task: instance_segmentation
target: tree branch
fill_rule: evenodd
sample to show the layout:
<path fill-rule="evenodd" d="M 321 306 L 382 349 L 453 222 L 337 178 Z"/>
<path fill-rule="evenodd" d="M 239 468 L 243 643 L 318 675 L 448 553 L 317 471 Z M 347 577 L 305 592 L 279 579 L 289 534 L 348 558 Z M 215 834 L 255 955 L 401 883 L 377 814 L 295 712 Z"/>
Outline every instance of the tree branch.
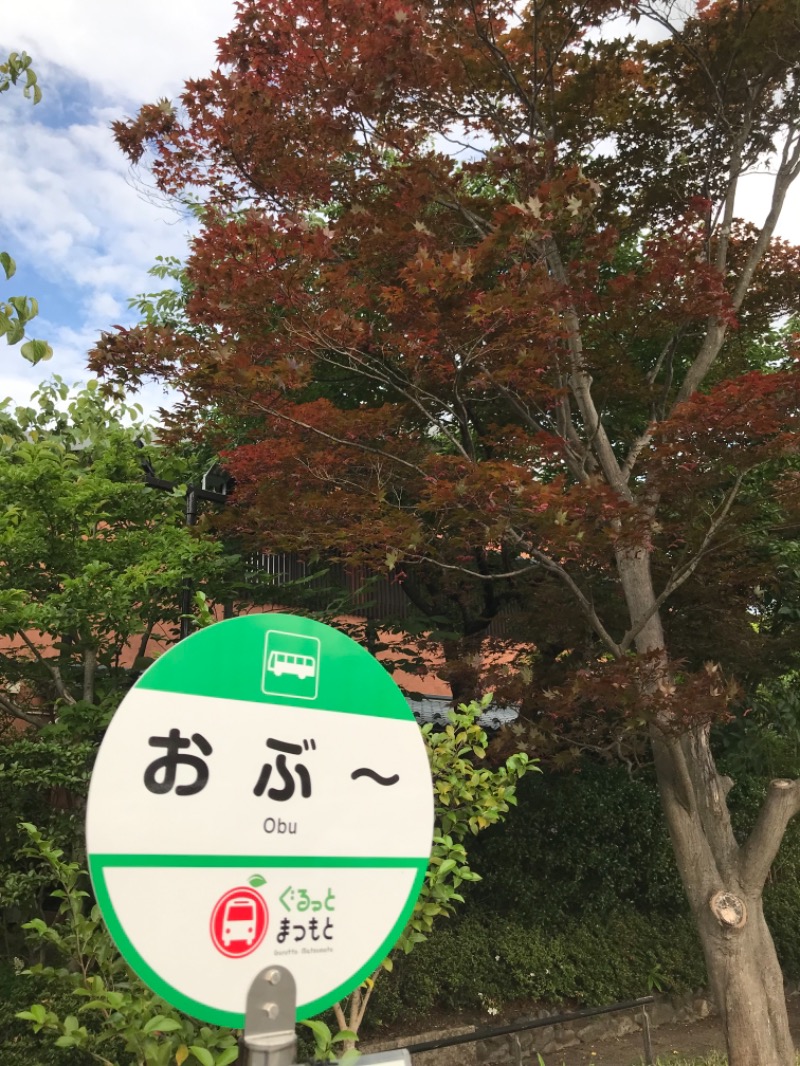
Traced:
<path fill-rule="evenodd" d="M 281 419 L 315 434 L 334 443 L 379 456 L 384 459 L 397 463 L 413 471 L 423 477 L 426 476 L 423 470 L 418 466 L 405 460 L 394 454 L 355 441 L 339 438 L 316 427 L 301 421 L 273 408 L 267 406 L 254 399 L 247 398 L 246 402 L 269 415 Z"/>
<path fill-rule="evenodd" d="M 733 313 L 738 313 L 747 294 L 750 284 L 771 240 L 782 210 L 788 190 L 800 172 L 800 132 L 797 127 L 791 127 L 788 131 L 773 189 L 770 207 L 767 217 L 737 281 L 731 299 Z M 720 352 L 729 326 L 718 319 L 711 319 L 706 336 L 698 354 L 688 370 L 676 397 L 673 408 L 687 399 L 699 388 Z"/>
<path fill-rule="evenodd" d="M 629 450 L 622 467 L 622 475 L 626 482 L 630 479 L 633 469 L 639 456 L 642 452 L 650 443 L 653 437 L 653 422 L 645 433 L 642 433 L 634 442 Z"/>
<path fill-rule="evenodd" d="M 358 1006 L 354 1020 L 355 1024 L 350 1026 L 354 1032 L 358 1033 L 377 980 L 381 971 L 381 966 L 372 974 L 371 981 L 372 981 L 362 993 L 361 1002 Z"/>
<path fill-rule="evenodd" d="M 480 367 L 495 387 L 522 419 L 529 429 L 542 433 L 546 432 L 545 428 L 531 413 L 527 406 L 518 395 L 496 380 L 484 363 Z M 565 461 L 576 479 L 584 483 L 588 482 L 589 478 L 584 466 L 584 459 L 576 452 L 572 442 L 568 438 L 568 432 L 566 422 L 569 415 L 564 413 L 562 404 L 559 404 L 560 417 L 557 432 L 565 447 Z M 572 435 L 578 438 L 570 419 L 569 422 L 572 429 Z"/>
<path fill-rule="evenodd" d="M 5 693 L 0 692 L 0 708 L 4 709 L 8 714 L 37 728 L 41 728 L 48 720 L 41 717 L 36 717 L 23 710 L 13 701 L 8 698 Z"/>
<path fill-rule="evenodd" d="M 632 495 L 623 475 L 591 394 L 592 379 L 585 367 L 583 356 L 580 322 L 575 308 L 568 302 L 565 313 L 567 324 L 567 340 L 570 356 L 571 372 L 568 380 L 586 429 L 588 439 L 609 485 L 628 501 L 632 501 Z M 551 237 L 545 241 L 545 253 L 551 272 L 566 294 L 568 288 L 568 279 L 557 245 Z"/>
<path fill-rule="evenodd" d="M 770 782 L 767 793 L 754 826 L 740 853 L 740 878 L 745 891 L 757 893 L 762 889 L 789 822 L 800 810 L 800 781 L 777 779 Z"/>
<path fill-rule="evenodd" d="M 53 664 L 52 660 L 42 655 L 40 651 L 28 637 L 24 631 L 18 629 L 17 633 L 33 654 L 38 662 L 49 672 L 52 678 L 57 692 L 65 702 L 71 705 L 75 704 L 76 700 L 67 689 L 59 670 L 58 667 Z"/>
<path fill-rule="evenodd" d="M 448 564 L 428 556 L 417 556 L 408 554 L 408 558 L 415 562 L 432 564 L 442 569 L 460 572 L 483 581 L 491 581 L 515 578 L 532 571 L 541 568 L 556 575 L 565 583 L 577 600 L 591 626 L 609 650 L 618 658 L 623 654 L 623 647 L 615 642 L 602 623 L 589 599 L 566 570 L 543 552 L 525 545 L 523 550 L 537 560 L 534 564 L 502 573 L 485 573 L 455 564 Z M 517 539 L 524 545 L 524 539 L 516 534 Z"/>
<path fill-rule="evenodd" d="M 333 1003 L 334 1014 L 340 1031 L 345 1031 L 348 1027 L 347 1020 L 340 1002 Z"/>
<path fill-rule="evenodd" d="M 478 215 L 468 209 L 457 201 L 446 200 L 440 197 L 436 197 L 432 202 L 445 208 L 456 212 L 461 215 L 468 224 L 471 225 L 480 239 L 484 239 L 486 236 L 494 231 L 496 227 L 487 222 Z"/>
<path fill-rule="evenodd" d="M 565 583 L 577 600 L 587 619 L 599 637 L 616 658 L 620 658 L 623 653 L 622 647 L 615 642 L 604 626 L 596 613 L 593 605 L 574 580 L 562 566 L 534 548 L 530 553 L 539 560 L 543 568 L 556 575 Z"/>
<path fill-rule="evenodd" d="M 491 37 L 481 22 L 474 0 L 470 0 L 469 4 L 474 28 L 476 35 L 484 44 L 498 63 L 498 68 L 525 110 L 530 120 L 535 120 L 543 137 L 551 137 L 551 132 L 543 123 L 535 102 L 524 89 L 506 55 L 496 42 L 492 33 Z"/>
<path fill-rule="evenodd" d="M 141 637 L 138 650 L 135 657 L 134 661 L 144 658 L 146 655 L 147 647 L 151 638 L 154 626 L 154 622 L 150 622 Z"/>
<path fill-rule="evenodd" d="M 620 643 L 620 651 L 626 651 L 648 622 L 658 611 L 662 605 L 695 571 L 709 548 L 713 538 L 728 516 L 740 489 L 742 482 L 747 471 L 738 475 L 731 489 L 716 512 L 699 548 L 693 556 L 674 570 L 670 576 L 664 588 L 646 613 L 625 634 Z"/>
<path fill-rule="evenodd" d="M 388 366 L 383 371 L 354 348 L 345 349 L 331 339 L 321 334 L 310 331 L 304 334 L 299 330 L 291 329 L 290 334 L 330 352 L 337 352 L 346 362 L 337 362 L 329 356 L 323 356 L 326 362 L 340 369 L 351 371 L 351 363 L 355 363 L 358 368 L 357 372 L 397 392 L 420 411 L 424 418 L 440 432 L 462 456 L 468 462 L 474 461 L 457 437 L 451 433 L 446 423 L 425 405 L 423 399 L 445 408 L 455 421 L 458 420 L 456 412 L 439 397 L 421 388 L 413 386 Z"/>

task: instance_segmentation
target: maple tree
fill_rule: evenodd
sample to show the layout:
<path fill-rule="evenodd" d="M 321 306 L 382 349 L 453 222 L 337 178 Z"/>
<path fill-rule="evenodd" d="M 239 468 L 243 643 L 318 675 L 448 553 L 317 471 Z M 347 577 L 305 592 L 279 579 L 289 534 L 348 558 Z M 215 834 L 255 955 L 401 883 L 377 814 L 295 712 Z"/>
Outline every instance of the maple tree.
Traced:
<path fill-rule="evenodd" d="M 188 327 L 155 320 L 102 338 L 93 365 L 127 382 L 152 373 L 172 380 L 186 395 L 178 419 L 207 412 L 237 481 L 238 525 L 269 546 L 388 567 L 431 615 L 446 610 L 458 630 L 449 653 L 461 687 L 487 682 L 474 659 L 482 633 L 503 604 L 539 603 L 535 648 L 515 676 L 529 703 L 567 709 L 600 734 L 645 723 L 677 861 L 701 939 L 733 1066 L 787 1066 L 793 1059 L 780 969 L 762 911 L 760 895 L 786 825 L 800 809 L 800 781 L 775 780 L 748 840 L 736 840 L 725 799 L 733 783 L 716 769 L 709 734 L 738 693 L 735 674 L 757 677 L 766 648 L 779 648 L 770 665 L 791 662 L 791 641 L 775 645 L 781 538 L 796 528 L 799 399 L 794 334 L 776 326 L 799 309 L 800 251 L 774 235 L 788 189 L 800 171 L 800 11 L 796 0 L 700 0 L 687 12 L 656 0 L 242 0 L 211 75 L 187 84 L 177 108 L 162 101 L 114 128 L 130 160 L 146 163 L 167 194 L 201 196 L 203 224 L 186 268 Z M 743 176 L 756 169 L 773 173 L 761 223 L 745 223 L 734 214 Z"/>

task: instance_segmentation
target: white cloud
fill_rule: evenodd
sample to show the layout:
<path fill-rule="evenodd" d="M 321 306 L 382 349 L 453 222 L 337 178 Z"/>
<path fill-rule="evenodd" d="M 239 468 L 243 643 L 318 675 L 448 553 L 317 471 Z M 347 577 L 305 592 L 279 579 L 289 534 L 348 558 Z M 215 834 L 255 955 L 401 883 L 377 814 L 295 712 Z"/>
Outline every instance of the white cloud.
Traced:
<path fill-rule="evenodd" d="M 103 121 L 52 129 L 28 118 L 22 138 L 12 122 L 6 124 L 0 114 L 0 172 L 4 173 L 3 206 L 3 242 L 13 249 L 16 258 L 49 282 L 78 293 L 72 326 L 99 330 L 127 315 L 127 299 L 153 284 L 146 272 L 158 255 L 185 255 L 189 222 L 180 220 L 174 210 L 159 208 L 142 196 L 132 184 L 123 157 L 108 148 L 112 138 Z"/>
<path fill-rule="evenodd" d="M 18 349 L 0 346 L 0 401 L 10 396 L 15 405 L 28 403 L 31 396 L 44 379 L 56 374 L 70 385 L 87 383 L 91 376 L 86 367 L 86 354 L 98 338 L 100 329 L 84 327 L 80 329 L 51 322 L 40 316 L 31 325 L 31 334 L 49 339 L 56 352 L 52 360 L 32 366 L 19 355 Z M 127 401 L 141 403 L 146 417 L 152 417 L 159 407 L 171 407 L 175 400 L 175 394 L 156 383 L 147 383 L 140 391 L 130 394 Z"/>
<path fill-rule="evenodd" d="M 139 194 L 130 179 L 127 164 L 115 146 L 104 118 L 62 128 L 46 127 L 32 115 L 22 125 L 0 110 L 0 170 L 4 174 L 2 214 L 5 230 L 26 255 L 42 261 L 36 265 L 46 277 L 66 272 L 70 278 L 89 285 L 92 273 L 83 273 L 99 252 L 109 255 L 117 264 L 117 284 L 129 284 L 133 272 L 138 278 L 141 261 L 131 261 L 131 251 L 136 247 L 139 258 L 146 254 L 151 258 L 164 250 L 160 245 L 176 246 L 176 231 L 186 231 L 186 226 L 175 226 L 176 212 L 159 208 Z"/>
<path fill-rule="evenodd" d="M 206 75 L 216 62 L 216 39 L 226 34 L 234 22 L 234 0 L 139 0 L 133 5 L 106 0 L 3 0 L 0 22 L 0 43 L 8 49 L 29 51 L 37 71 L 43 64 L 54 63 L 92 83 L 113 99 L 143 103 L 174 94 L 186 79 Z"/>
<path fill-rule="evenodd" d="M 741 179 L 735 206 L 737 216 L 747 219 L 758 225 L 763 225 L 769 212 L 774 184 L 774 177 L 764 172 L 747 175 Z M 800 185 L 796 182 L 789 189 L 776 230 L 776 235 L 790 242 L 800 244 Z"/>
<path fill-rule="evenodd" d="M 107 292 L 96 292 L 87 306 L 87 314 L 102 322 L 111 322 L 127 316 L 127 308 L 123 307 L 122 303 Z"/>
<path fill-rule="evenodd" d="M 45 96 L 36 108 L 17 91 L 0 98 L 0 173 L 3 177 L 0 207 L 0 247 L 11 251 L 33 280 L 26 290 L 36 296 L 36 279 L 60 300 L 41 299 L 41 316 L 31 323 L 30 334 L 48 339 L 56 350 L 52 362 L 30 368 L 13 348 L 0 347 L 0 398 L 8 394 L 23 403 L 43 377 L 54 371 L 69 381 L 87 379 L 86 355 L 103 329 L 133 320 L 126 303 L 130 297 L 160 284 L 146 274 L 157 255 L 185 255 L 189 222 L 159 198 L 147 193 L 140 178 L 133 177 L 110 132 L 111 121 L 133 114 L 140 105 L 163 96 L 176 97 L 186 80 L 209 73 L 216 61 L 216 40 L 234 26 L 234 0 L 138 0 L 134 8 L 105 0 L 1 0 L 0 50 L 29 52 Z M 160 388 L 153 387 L 144 394 L 145 405 L 150 411 L 166 401 Z"/>
<path fill-rule="evenodd" d="M 29 51 L 44 91 L 43 102 L 35 107 L 17 91 L 0 97 L 0 249 L 8 248 L 35 278 L 26 291 L 37 296 L 36 282 L 62 294 L 59 308 L 41 294 L 41 317 L 32 323 L 31 334 L 49 339 L 56 351 L 53 362 L 30 368 L 15 350 L 0 345 L 0 398 L 8 392 L 24 402 L 43 376 L 54 370 L 68 380 L 86 380 L 85 356 L 103 329 L 132 321 L 126 300 L 160 285 L 146 274 L 158 254 L 184 256 L 190 223 L 143 186 L 143 177 L 132 175 L 111 134 L 111 122 L 164 95 L 174 97 L 187 79 L 204 75 L 215 66 L 217 38 L 227 33 L 234 21 L 234 0 L 137 0 L 135 7 L 105 0 L 0 0 L 0 49 Z M 768 178 L 746 178 L 737 207 L 745 216 L 762 223 L 767 211 Z M 800 243 L 800 188 L 790 192 L 779 233 Z M 155 386 L 144 395 L 149 410 L 165 401 Z"/>

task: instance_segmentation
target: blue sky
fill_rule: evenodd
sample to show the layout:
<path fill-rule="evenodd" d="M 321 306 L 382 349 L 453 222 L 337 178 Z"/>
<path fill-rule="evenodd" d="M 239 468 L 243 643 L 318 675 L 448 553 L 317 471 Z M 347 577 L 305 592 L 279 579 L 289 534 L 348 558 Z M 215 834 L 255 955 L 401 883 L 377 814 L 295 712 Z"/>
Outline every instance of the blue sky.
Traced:
<path fill-rule="evenodd" d="M 69 382 L 87 379 L 86 352 L 103 329 L 133 321 L 127 299 L 154 286 L 146 272 L 158 255 L 185 255 L 190 224 L 148 187 L 146 174 L 132 172 L 113 141 L 110 123 L 163 96 L 176 97 L 186 79 L 206 74 L 215 62 L 215 40 L 232 28 L 234 0 L 137 0 L 136 6 L 99 0 L 3 0 L 0 10 L 0 54 L 25 50 L 32 56 L 44 97 L 35 107 L 14 88 L 0 97 L 0 245 L 16 259 L 17 275 L 9 282 L 0 281 L 3 297 L 20 294 L 37 297 L 41 311 L 28 333 L 49 340 L 56 352 L 52 361 L 30 368 L 16 348 L 0 347 L 0 395 L 23 403 L 43 378 L 57 372 Z M 161 391 L 153 386 L 140 398 L 148 409 L 158 405 Z"/>
<path fill-rule="evenodd" d="M 148 187 L 146 172 L 132 172 L 114 143 L 109 126 L 114 119 L 133 115 L 141 105 L 164 96 L 175 98 L 186 79 L 204 75 L 215 65 L 215 40 L 231 28 L 234 18 L 234 0 L 138 0 L 135 5 L 103 0 L 2 0 L 0 7 L 0 54 L 25 50 L 31 55 L 43 90 L 43 101 L 35 107 L 14 89 L 0 96 L 0 248 L 14 256 L 19 270 L 11 283 L 0 282 L 3 296 L 23 294 L 38 297 L 41 312 L 29 332 L 50 341 L 56 353 L 50 362 L 31 368 L 15 350 L 0 342 L 0 395 L 24 403 L 39 382 L 54 371 L 70 382 L 86 379 L 85 355 L 102 330 L 134 321 L 126 303 L 130 297 L 154 287 L 146 272 L 158 255 L 185 256 L 190 223 Z M 755 175 L 744 181 L 737 212 L 761 223 L 768 209 L 769 178 Z M 800 243 L 800 188 L 794 188 L 787 201 L 779 232 Z M 148 386 L 139 399 L 149 411 L 158 406 L 163 396 L 158 386 Z"/>

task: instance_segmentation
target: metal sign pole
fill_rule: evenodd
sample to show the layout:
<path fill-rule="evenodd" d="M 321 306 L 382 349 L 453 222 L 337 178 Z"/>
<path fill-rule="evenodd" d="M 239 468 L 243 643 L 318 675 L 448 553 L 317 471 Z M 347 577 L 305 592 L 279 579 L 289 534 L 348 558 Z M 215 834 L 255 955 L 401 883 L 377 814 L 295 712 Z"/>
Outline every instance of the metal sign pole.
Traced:
<path fill-rule="evenodd" d="M 251 985 L 247 997 L 244 1033 L 240 1043 L 242 1066 L 292 1066 L 296 1061 L 296 985 L 292 974 L 283 966 L 270 966 L 260 972 Z"/>

